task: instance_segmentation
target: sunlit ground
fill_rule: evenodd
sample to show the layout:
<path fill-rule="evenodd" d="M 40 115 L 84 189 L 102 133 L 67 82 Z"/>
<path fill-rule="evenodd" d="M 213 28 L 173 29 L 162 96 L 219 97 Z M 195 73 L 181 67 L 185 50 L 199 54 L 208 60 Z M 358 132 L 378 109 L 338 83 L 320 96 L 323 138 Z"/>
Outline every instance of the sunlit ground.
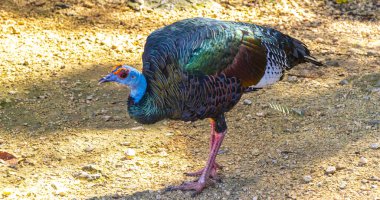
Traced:
<path fill-rule="evenodd" d="M 189 124 L 180 122 L 166 121 L 142 128 L 127 116 L 124 101 L 128 94 L 125 88 L 115 85 L 97 86 L 97 80 L 110 70 L 110 66 L 119 63 L 127 63 L 141 69 L 141 56 L 145 39 L 153 30 L 181 19 L 199 16 L 269 25 L 305 42 L 316 56 L 323 61 L 338 61 L 340 66 L 315 68 L 305 64 L 290 72 L 297 80 L 293 82 L 285 80 L 272 88 L 244 96 L 254 102 L 252 106 L 238 105 L 228 115 L 229 133 L 222 147 L 223 153 L 217 158 L 224 167 L 223 173 L 224 182 L 206 190 L 197 198 L 251 199 L 256 196 L 277 199 L 288 198 L 311 199 L 373 199 L 380 198 L 379 182 L 370 177 L 380 177 L 378 169 L 380 158 L 377 150 L 369 149 L 370 144 L 379 142 L 379 125 L 368 123 L 379 118 L 379 92 L 372 92 L 380 78 L 379 58 L 380 42 L 378 21 L 373 22 L 344 19 L 334 20 L 294 3 L 289 4 L 279 3 L 269 8 L 257 7 L 225 6 L 215 3 L 207 3 L 194 6 L 186 10 L 172 9 L 143 10 L 137 13 L 126 7 L 108 8 L 86 8 L 76 4 L 70 9 L 57 10 L 55 14 L 28 14 L 11 4 L 3 4 L 0 8 L 0 150 L 9 152 L 20 158 L 16 170 L 0 163 L 0 196 L 9 199 L 63 199 L 101 197 L 109 198 L 113 197 L 158 198 L 177 199 L 191 196 L 177 192 L 162 194 L 160 190 L 169 185 L 181 183 L 186 178 L 183 173 L 201 168 L 207 157 L 209 127 L 207 120 Z M 305 109 L 306 116 L 285 115 L 270 108 L 269 103 Z M 328 165 L 344 166 L 332 175 L 325 175 L 325 170 Z M 131 159 L 126 159 L 125 151 L 129 149 L 134 149 L 137 155 Z M 77 176 L 83 172 L 89 173 L 95 180 Z M 303 175 L 311 175 L 314 180 L 305 184 Z M 365 157 L 369 162 L 364 165 L 359 164 L 361 157 Z M 343 79 L 349 80 L 349 84 L 342 86 L 338 84 Z M 95 166 L 93 171 L 82 167 L 90 165 Z M 342 189 L 344 181 L 347 186 Z"/>

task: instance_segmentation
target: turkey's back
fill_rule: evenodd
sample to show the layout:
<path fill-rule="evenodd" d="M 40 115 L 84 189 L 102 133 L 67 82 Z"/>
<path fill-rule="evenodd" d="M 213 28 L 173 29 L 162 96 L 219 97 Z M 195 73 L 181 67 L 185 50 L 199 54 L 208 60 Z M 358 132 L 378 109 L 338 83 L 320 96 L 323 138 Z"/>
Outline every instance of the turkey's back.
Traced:
<path fill-rule="evenodd" d="M 310 54 L 304 44 L 299 41 L 272 29 L 246 23 L 221 21 L 203 18 L 194 18 L 180 21 L 155 31 L 147 38 L 143 55 L 143 73 L 146 77 L 148 82 L 148 90 L 146 95 L 149 100 L 150 104 L 155 104 L 145 113 L 156 113 L 151 121 L 156 121 L 166 117 L 185 120 L 193 120 L 216 116 L 231 109 L 237 103 L 244 92 L 254 90 L 276 82 L 280 79 L 284 71 L 291 68 L 297 64 L 305 61 L 305 57 Z"/>

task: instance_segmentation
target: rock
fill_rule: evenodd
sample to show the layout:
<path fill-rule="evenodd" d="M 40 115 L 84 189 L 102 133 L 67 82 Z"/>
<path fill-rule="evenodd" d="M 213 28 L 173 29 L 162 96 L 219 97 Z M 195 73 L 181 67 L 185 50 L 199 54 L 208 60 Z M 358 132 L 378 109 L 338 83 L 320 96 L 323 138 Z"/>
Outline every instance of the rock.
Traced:
<path fill-rule="evenodd" d="M 14 95 L 18 92 L 16 91 L 12 91 L 14 90 L 10 91 L 9 90 L 8 94 L 13 95 Z"/>
<path fill-rule="evenodd" d="M 325 64 L 329 66 L 337 67 L 340 66 L 338 61 L 330 60 L 331 61 L 326 61 L 326 63 Z"/>
<path fill-rule="evenodd" d="M 303 176 L 303 181 L 306 183 L 308 183 L 312 181 L 312 179 L 311 175 L 307 175 Z"/>
<path fill-rule="evenodd" d="M 142 126 L 139 126 L 131 128 L 132 131 L 140 130 L 144 130 L 144 127 Z"/>
<path fill-rule="evenodd" d="M 367 50 L 367 56 L 376 56 L 378 52 L 373 50 L 369 50 L 368 52 Z"/>
<path fill-rule="evenodd" d="M 334 166 L 328 166 L 325 171 L 326 174 L 334 174 L 336 171 L 336 167 Z"/>
<path fill-rule="evenodd" d="M 264 117 L 265 115 L 265 113 L 263 112 L 259 112 L 255 114 L 257 115 L 255 116 Z"/>
<path fill-rule="evenodd" d="M 130 148 L 126 150 L 124 154 L 125 154 L 125 158 L 128 160 L 132 160 L 136 155 L 136 153 L 134 149 L 130 149 Z"/>
<path fill-rule="evenodd" d="M 288 76 L 288 82 L 292 82 L 291 83 L 299 81 L 297 80 L 299 79 L 295 76 Z"/>
<path fill-rule="evenodd" d="M 244 99 L 243 104 L 246 105 L 251 105 L 252 103 L 252 101 L 248 99 Z"/>
<path fill-rule="evenodd" d="M 161 151 L 163 152 L 160 152 L 160 156 L 163 157 L 167 157 L 168 155 L 169 154 L 165 151 Z"/>
<path fill-rule="evenodd" d="M 82 171 L 80 172 L 74 173 L 73 176 L 77 178 L 84 179 L 88 179 L 86 180 L 92 181 L 100 178 L 101 176 L 101 174 L 90 174 L 86 172 Z"/>
<path fill-rule="evenodd" d="M 318 43 L 321 43 L 325 41 L 321 38 L 316 38 L 314 41 Z"/>
<path fill-rule="evenodd" d="M 368 162 L 368 161 L 365 157 L 361 157 L 359 161 L 359 166 L 363 166 L 367 164 Z"/>
<path fill-rule="evenodd" d="M 370 148 L 373 149 L 379 149 L 380 148 L 380 144 L 378 143 L 372 143 L 371 145 L 370 143 Z"/>
<path fill-rule="evenodd" d="M 345 79 L 339 82 L 339 84 L 343 86 L 343 85 L 347 85 L 349 83 L 348 80 Z"/>
<path fill-rule="evenodd" d="M 342 170 L 346 168 L 346 166 L 340 163 L 339 162 L 336 166 L 337 171 L 338 170 Z"/>
<path fill-rule="evenodd" d="M 108 115 L 106 115 L 102 117 L 105 121 L 110 121 L 110 120 L 112 117 Z"/>
<path fill-rule="evenodd" d="M 86 97 L 86 100 L 92 100 L 93 99 L 93 95 L 90 95 Z"/>
<path fill-rule="evenodd" d="M 130 146 L 131 144 L 131 142 L 121 142 L 120 145 L 125 146 Z"/>
<path fill-rule="evenodd" d="M 86 165 L 82 167 L 83 172 L 84 171 L 93 172 L 93 173 L 97 172 L 101 172 L 101 168 L 100 170 L 99 166 L 92 164 L 88 164 L 90 165 Z"/>
<path fill-rule="evenodd" d="M 380 124 L 380 120 L 371 120 L 367 122 L 369 123 L 368 124 L 372 126 L 375 126 Z"/>
<path fill-rule="evenodd" d="M 88 153 L 91 152 L 95 149 L 93 146 L 89 146 L 85 148 L 84 151 Z"/>
<path fill-rule="evenodd" d="M 339 184 L 339 188 L 341 189 L 345 189 L 347 185 L 347 182 L 345 181 L 341 181 Z"/>

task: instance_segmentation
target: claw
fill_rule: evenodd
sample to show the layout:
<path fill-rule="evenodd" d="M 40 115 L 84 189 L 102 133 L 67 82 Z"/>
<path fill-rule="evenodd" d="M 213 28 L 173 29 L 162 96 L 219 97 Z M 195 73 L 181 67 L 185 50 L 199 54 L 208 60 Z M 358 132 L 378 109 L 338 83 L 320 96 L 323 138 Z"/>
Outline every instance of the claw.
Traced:
<path fill-rule="evenodd" d="M 198 194 L 202 192 L 205 187 L 206 189 L 206 183 L 204 182 L 198 181 L 196 182 L 185 182 L 178 186 L 170 186 L 165 189 L 165 192 L 179 190 L 184 191 L 195 190 L 191 197 L 193 197 Z"/>

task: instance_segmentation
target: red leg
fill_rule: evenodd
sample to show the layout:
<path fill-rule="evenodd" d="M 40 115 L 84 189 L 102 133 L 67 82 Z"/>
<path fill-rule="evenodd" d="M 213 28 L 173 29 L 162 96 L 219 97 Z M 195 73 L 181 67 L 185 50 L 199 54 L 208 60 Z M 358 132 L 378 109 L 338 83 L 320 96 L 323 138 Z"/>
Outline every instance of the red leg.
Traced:
<path fill-rule="evenodd" d="M 209 150 L 211 154 L 211 152 L 215 142 L 215 135 L 217 134 L 215 131 L 215 120 L 211 119 L 210 120 L 211 127 L 210 142 Z M 210 174 L 210 178 L 212 178 L 218 181 L 220 181 L 220 178 L 217 177 L 217 169 L 221 169 L 222 167 L 214 161 L 214 162 L 212 165 L 211 171 Z M 188 176 L 200 176 L 203 172 L 206 169 L 204 168 L 201 169 L 195 172 L 186 172 L 185 174 Z"/>
<path fill-rule="evenodd" d="M 197 181 L 191 182 L 186 182 L 179 186 L 170 187 L 166 190 L 172 191 L 170 190 L 195 190 L 194 194 L 192 195 L 195 195 L 201 192 L 206 186 L 207 181 L 209 180 L 212 172 L 212 169 L 216 166 L 215 164 L 215 160 L 218 152 L 223 140 L 226 133 L 226 129 L 224 132 L 218 133 L 216 132 L 214 135 L 214 139 L 210 154 L 206 165 L 202 172 L 200 177 Z"/>

